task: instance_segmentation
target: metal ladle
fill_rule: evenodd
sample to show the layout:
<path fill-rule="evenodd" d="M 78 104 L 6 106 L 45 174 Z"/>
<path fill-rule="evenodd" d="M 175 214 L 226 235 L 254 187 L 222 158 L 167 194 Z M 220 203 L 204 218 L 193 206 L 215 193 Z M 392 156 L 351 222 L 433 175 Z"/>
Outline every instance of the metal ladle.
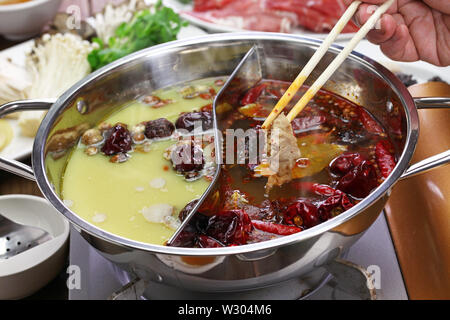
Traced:
<path fill-rule="evenodd" d="M 52 239 L 52 236 L 46 231 L 40 228 L 19 224 L 12 221 L 0 214 L 0 259 L 7 259 Z"/>
<path fill-rule="evenodd" d="M 216 165 L 214 177 L 211 183 L 169 240 L 167 241 L 167 245 L 171 245 L 189 223 L 189 222 L 208 197 L 216 192 L 220 184 L 218 183 L 221 171 L 221 166 L 223 163 L 223 141 L 221 132 L 225 128 L 225 116 L 230 110 L 223 114 L 217 112 L 218 107 L 226 103 L 234 107 L 233 103 L 229 103 L 232 99 L 232 95 L 229 89 L 230 85 L 233 84 L 233 93 L 235 94 L 236 90 L 240 92 L 244 92 L 258 83 L 264 77 L 264 67 L 256 46 L 253 46 L 246 54 L 232 73 L 216 96 L 213 102 L 213 126 L 215 142 L 215 157 Z M 235 84 L 238 79 L 238 85 Z"/>

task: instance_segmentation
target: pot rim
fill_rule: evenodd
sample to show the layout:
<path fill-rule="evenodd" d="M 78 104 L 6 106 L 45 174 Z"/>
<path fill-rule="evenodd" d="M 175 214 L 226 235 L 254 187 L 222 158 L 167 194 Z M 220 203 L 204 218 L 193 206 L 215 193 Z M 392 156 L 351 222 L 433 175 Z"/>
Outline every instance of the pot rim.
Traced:
<path fill-rule="evenodd" d="M 80 81 L 58 98 L 43 120 L 35 139 L 32 156 L 32 162 L 37 182 L 43 194 L 58 211 L 77 227 L 93 236 L 124 248 L 141 250 L 153 253 L 186 256 L 225 256 L 272 249 L 300 242 L 324 233 L 351 219 L 385 195 L 400 178 L 407 168 L 414 152 L 418 140 L 419 126 L 418 113 L 413 99 L 405 86 L 393 73 L 380 64 L 360 53 L 353 51 L 348 58 L 363 64 L 389 84 L 393 90 L 398 96 L 405 110 L 407 125 L 407 132 L 404 149 L 392 173 L 386 178 L 384 182 L 354 207 L 333 218 L 314 227 L 295 234 L 257 243 L 238 246 L 219 248 L 192 248 L 172 247 L 152 244 L 136 241 L 110 233 L 84 220 L 65 206 L 53 189 L 52 185 L 46 176 L 44 153 L 45 143 L 54 120 L 60 115 L 61 108 L 70 97 L 76 96 L 77 92 L 87 84 L 118 67 L 153 54 L 164 52 L 173 48 L 198 44 L 216 43 L 222 41 L 248 41 L 269 40 L 305 43 L 318 47 L 322 41 L 315 39 L 296 35 L 258 32 L 242 32 L 236 33 L 208 35 L 184 40 L 179 40 L 147 48 L 120 59 L 96 71 Z M 344 47 L 334 44 L 329 50 L 339 52 Z"/>

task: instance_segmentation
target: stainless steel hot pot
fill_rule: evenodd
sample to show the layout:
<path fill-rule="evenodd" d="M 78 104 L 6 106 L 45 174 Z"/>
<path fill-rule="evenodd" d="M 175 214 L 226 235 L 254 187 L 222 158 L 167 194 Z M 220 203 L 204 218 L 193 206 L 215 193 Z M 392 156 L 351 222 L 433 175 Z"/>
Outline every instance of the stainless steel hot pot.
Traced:
<path fill-rule="evenodd" d="M 193 290 L 213 292 L 247 290 L 276 284 L 295 277 L 301 278 L 313 287 L 327 277 L 329 263 L 345 254 L 346 250 L 353 244 L 376 219 L 384 206 L 395 183 L 401 179 L 449 162 L 450 158 L 449 151 L 414 165 L 409 164 L 417 142 L 419 131 L 419 121 L 415 102 L 403 84 L 389 71 L 373 60 L 354 52 L 327 83 L 325 88 L 360 104 L 372 112 L 395 138 L 398 163 L 391 175 L 365 199 L 351 209 L 336 217 L 315 227 L 297 234 L 265 242 L 243 246 L 214 249 L 201 249 L 168 247 L 132 241 L 104 231 L 82 219 L 69 209 L 59 197 L 60 182 L 67 154 L 62 150 L 55 152 L 55 137 L 81 125 L 94 125 L 115 108 L 138 96 L 171 84 L 212 76 L 229 75 L 252 45 L 256 45 L 265 62 L 266 76 L 284 80 L 293 80 L 320 44 L 319 41 L 291 35 L 260 33 L 235 33 L 213 35 L 156 46 L 126 57 L 92 74 L 75 85 L 55 101 L 31 101 L 11 103 L 0 108 L 0 116 L 17 110 L 50 109 L 37 132 L 32 155 L 32 168 L 14 161 L 0 159 L 0 167 L 30 179 L 36 180 L 42 192 L 55 208 L 71 221 L 76 230 L 105 257 L 126 270 L 146 279 Z M 307 84 L 312 83 L 342 48 L 336 46 L 331 48 L 318 67 Z M 394 105 L 400 105 L 401 127 L 393 131 L 389 119 Z M 436 106 L 439 100 L 420 101 L 421 105 Z M 58 146 L 64 150 L 64 140 Z M 401 129 L 401 138 L 397 137 Z"/>

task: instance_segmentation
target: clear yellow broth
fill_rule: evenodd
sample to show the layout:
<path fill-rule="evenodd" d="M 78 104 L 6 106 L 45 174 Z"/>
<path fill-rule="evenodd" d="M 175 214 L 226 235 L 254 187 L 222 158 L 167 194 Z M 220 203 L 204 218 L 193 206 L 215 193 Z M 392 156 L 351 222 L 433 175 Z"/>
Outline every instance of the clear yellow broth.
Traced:
<path fill-rule="evenodd" d="M 85 147 L 80 143 L 74 149 L 67 163 L 62 182 L 62 197 L 71 210 L 90 223 L 114 234 L 137 241 L 155 244 L 164 244 L 175 231 L 161 223 L 153 223 L 146 220 L 141 212 L 146 207 L 157 204 L 168 204 L 174 207 L 174 217 L 178 217 L 179 212 L 189 202 L 200 197 L 209 185 L 208 181 L 204 178 L 192 182 L 188 182 L 173 170 L 170 162 L 163 158 L 163 152 L 176 141 L 170 140 L 153 142 L 149 153 L 132 152 L 130 159 L 123 163 L 111 163 L 107 157 L 100 153 L 93 156 L 86 155 L 84 151 Z M 174 123 L 181 112 L 187 112 L 197 110 L 211 102 L 200 98 L 186 100 L 182 98 L 179 88 L 163 89 L 153 93 L 163 99 L 172 99 L 173 103 L 157 109 L 152 108 L 136 100 L 104 120 L 112 125 L 118 122 L 126 123 L 130 128 L 138 123 L 163 117 Z M 150 181 L 157 178 L 163 178 L 167 184 L 161 189 L 155 189 L 150 186 Z M 212 85 L 214 81 L 210 79 L 190 83 L 194 85 Z M 163 167 L 170 167 L 167 171 Z"/>

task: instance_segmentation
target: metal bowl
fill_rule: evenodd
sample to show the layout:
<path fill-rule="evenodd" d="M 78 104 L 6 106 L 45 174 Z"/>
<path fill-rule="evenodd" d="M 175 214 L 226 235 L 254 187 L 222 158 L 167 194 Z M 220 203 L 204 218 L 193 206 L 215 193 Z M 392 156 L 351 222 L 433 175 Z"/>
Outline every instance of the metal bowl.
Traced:
<path fill-rule="evenodd" d="M 296 277 L 322 280 L 328 275 L 327 264 L 340 256 L 370 227 L 382 210 L 395 183 L 403 178 L 448 162 L 450 157 L 448 152 L 413 166 L 408 167 L 418 139 L 419 123 L 415 102 L 405 87 L 390 71 L 365 56 L 354 52 L 325 85 L 325 89 L 332 91 L 367 108 L 387 129 L 388 134 L 395 135 L 389 121 L 393 105 L 401 106 L 401 136 L 394 139 L 398 163 L 388 178 L 366 198 L 351 209 L 328 221 L 300 233 L 264 242 L 234 247 L 207 249 L 169 247 L 133 241 L 104 231 L 82 219 L 65 205 L 59 195 L 60 182 L 67 153 L 62 152 L 58 160 L 53 160 L 56 136 L 84 123 L 94 125 L 114 109 L 142 94 L 173 84 L 206 77 L 229 75 L 250 48 L 256 44 L 266 64 L 266 75 L 271 78 L 292 81 L 320 45 L 320 41 L 291 35 L 263 33 L 235 33 L 213 35 L 160 45 L 132 54 L 97 71 L 75 85 L 55 102 L 32 101 L 8 104 L 0 109 L 0 115 L 19 110 L 51 107 L 36 136 L 32 157 L 33 169 L 12 161 L 0 159 L 0 167 L 36 181 L 46 197 L 57 210 L 67 217 L 84 238 L 106 258 L 142 278 L 197 291 L 232 291 L 252 289 L 275 284 Z M 340 51 L 342 47 L 332 46 L 306 84 L 311 84 Z"/>

